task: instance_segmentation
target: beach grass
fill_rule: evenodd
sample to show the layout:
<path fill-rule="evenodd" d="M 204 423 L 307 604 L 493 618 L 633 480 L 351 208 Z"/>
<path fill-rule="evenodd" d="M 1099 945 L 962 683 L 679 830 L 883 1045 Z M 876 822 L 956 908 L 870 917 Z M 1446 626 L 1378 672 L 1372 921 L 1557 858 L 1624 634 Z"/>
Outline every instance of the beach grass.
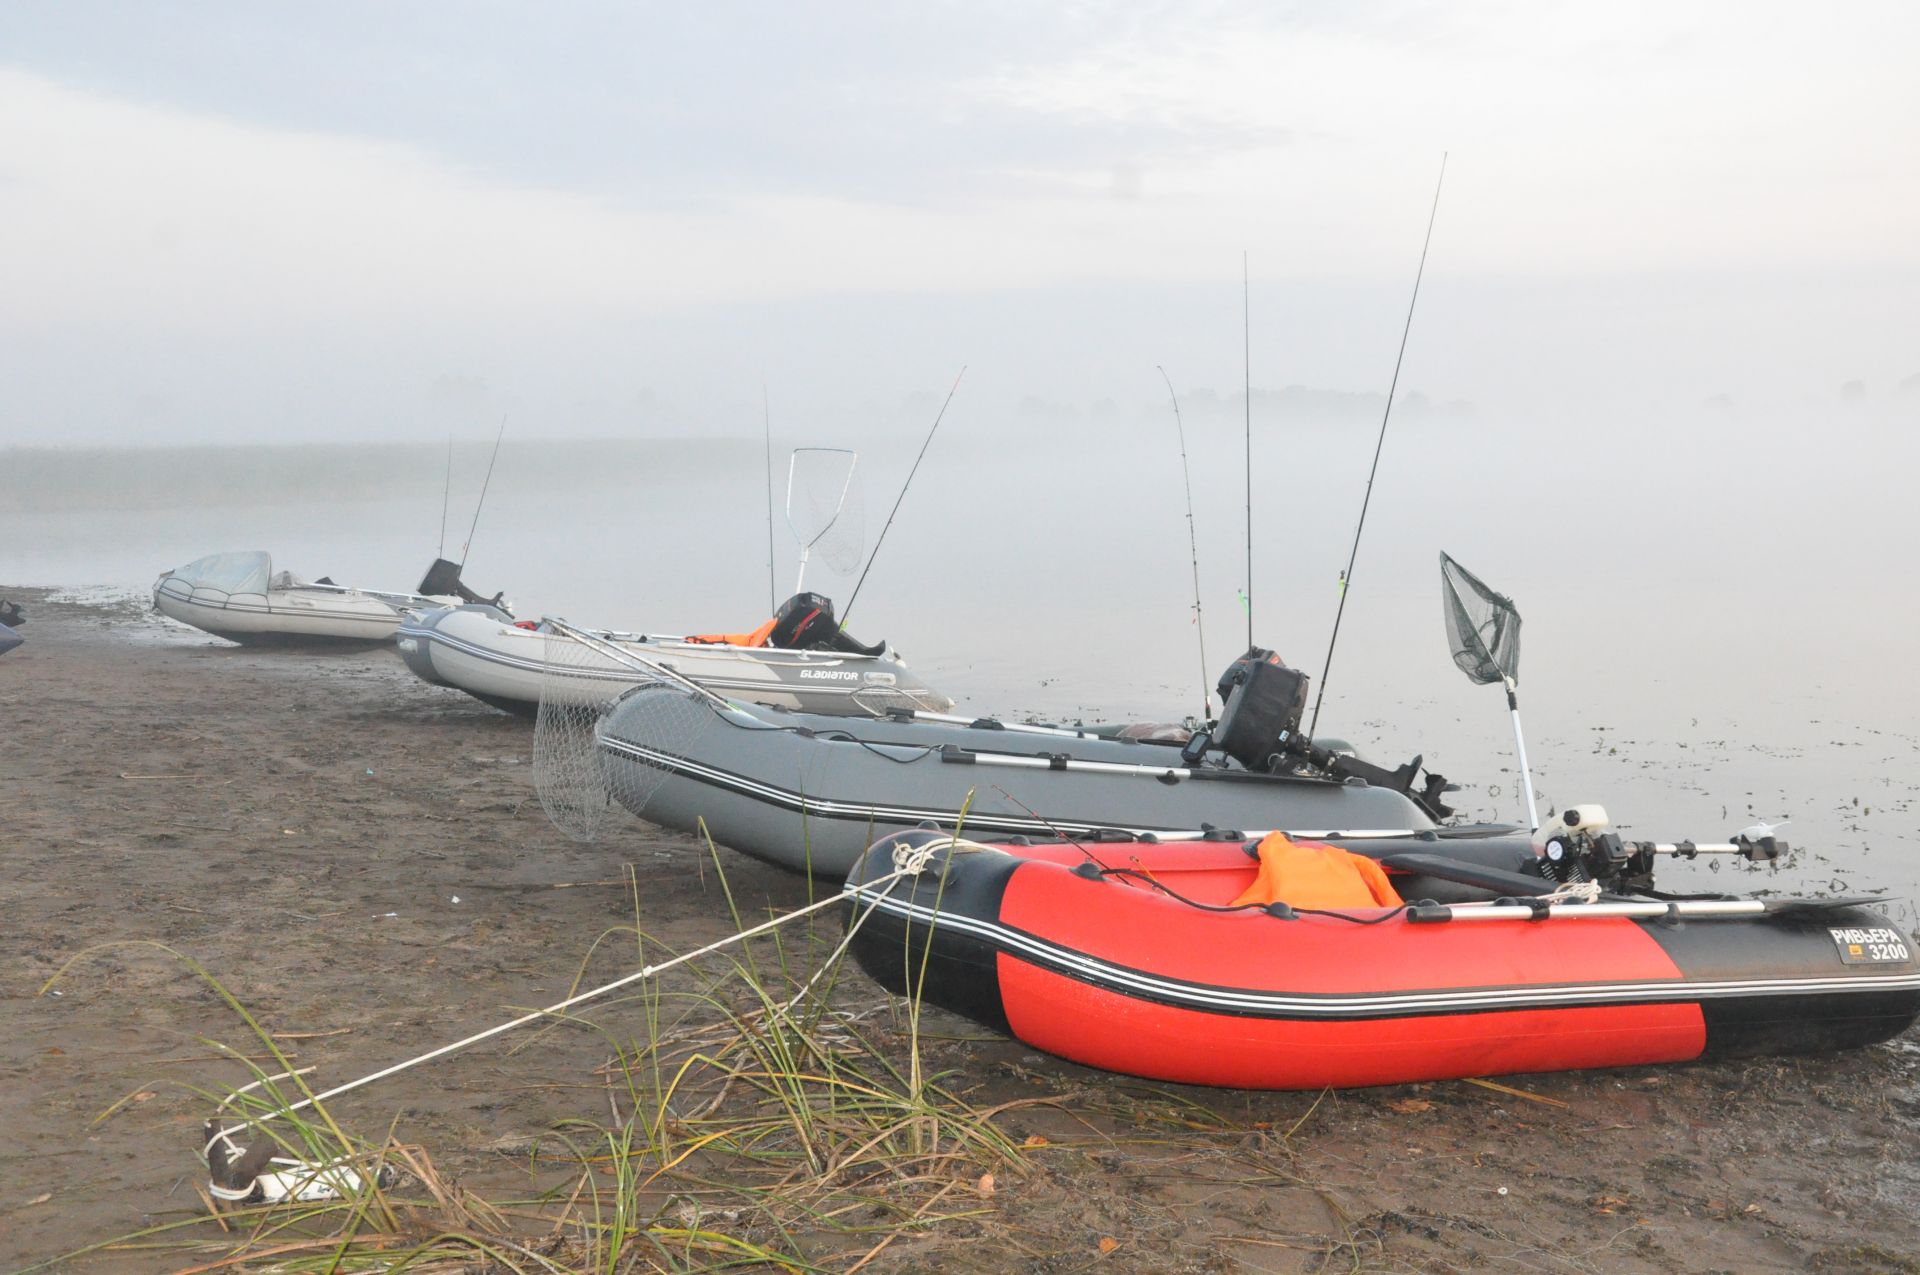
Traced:
<path fill-rule="evenodd" d="M 36 1270 L 90 1254 L 143 1254 L 181 1275 L 227 1270 L 597 1272 L 763 1269 L 854 1271 L 904 1239 L 927 1237 L 991 1216 L 993 1183 L 1023 1174 L 1030 1151 L 1002 1127 L 1011 1110 L 1060 1102 L 1053 1092 L 977 1106 L 925 1056 L 919 996 L 879 1001 L 863 986 L 864 1009 L 835 1009 L 846 938 L 829 924 L 774 934 L 701 959 L 599 1006 L 593 1017 L 571 1013 L 535 1030 L 587 1030 L 604 1038 L 607 1059 L 594 1073 L 605 1092 L 605 1111 L 563 1119 L 515 1151 L 536 1190 L 511 1198 L 483 1198 L 442 1173 L 428 1149 L 403 1141 L 399 1129 L 356 1130 L 325 1101 L 287 1112 L 316 1091 L 267 1029 L 209 970 L 169 948 L 233 1010 L 254 1048 L 207 1042 L 252 1070 L 251 1084 L 237 1092 L 193 1091 L 244 1146 L 270 1139 L 277 1154 L 324 1170 L 333 1198 L 278 1204 L 220 1203 L 202 1191 L 203 1208 L 50 1260 Z M 596 937 L 580 967 L 610 942 L 631 942 L 636 961 L 660 960 L 662 946 L 634 923 Z M 726 900 L 736 927 L 748 924 L 728 886 Z"/>

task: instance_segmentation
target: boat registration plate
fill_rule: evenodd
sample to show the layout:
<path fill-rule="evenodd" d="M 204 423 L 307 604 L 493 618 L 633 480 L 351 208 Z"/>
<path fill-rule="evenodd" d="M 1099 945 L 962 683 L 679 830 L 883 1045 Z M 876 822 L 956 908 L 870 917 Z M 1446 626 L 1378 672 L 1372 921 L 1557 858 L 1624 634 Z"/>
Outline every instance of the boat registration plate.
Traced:
<path fill-rule="evenodd" d="M 1905 962 L 1910 959 L 1910 950 L 1906 936 L 1891 927 L 1829 927 L 1829 933 L 1836 944 L 1841 961 L 1849 965 Z"/>

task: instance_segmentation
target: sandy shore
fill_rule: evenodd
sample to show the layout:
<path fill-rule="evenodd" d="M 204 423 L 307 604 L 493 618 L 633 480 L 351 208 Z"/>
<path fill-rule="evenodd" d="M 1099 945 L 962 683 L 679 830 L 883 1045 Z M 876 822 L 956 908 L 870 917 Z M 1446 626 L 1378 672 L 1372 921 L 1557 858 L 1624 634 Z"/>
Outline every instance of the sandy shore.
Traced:
<path fill-rule="evenodd" d="M 60 602 L 37 590 L 0 588 L 28 608 L 27 645 L 0 659 L 0 856 L 0 1271 L 198 1210 L 196 1134 L 210 1103 L 189 1087 L 222 1088 L 246 1077 L 203 1042 L 246 1043 L 245 1028 L 181 958 L 199 961 L 331 1084 L 564 995 L 597 935 L 635 919 L 622 869 L 638 870 L 640 925 L 671 945 L 693 945 L 729 932 L 725 901 L 704 846 L 629 821 L 597 846 L 575 846 L 549 826 L 531 792 L 529 724 L 414 680 L 387 650 L 328 655 L 233 648 L 124 605 Z M 1920 1040 L 1907 1038 L 1849 1056 L 1504 1079 L 1518 1094 L 1465 1083 L 1317 1095 L 1151 1090 L 1053 1061 L 943 1018 L 936 1063 L 969 1079 L 980 1102 L 1056 1094 L 1062 1103 L 1009 1116 L 1011 1132 L 1046 1140 L 964 1226 L 894 1245 L 863 1269 L 1299 1271 L 1920 1271 Z M 570 1028 L 482 1048 L 345 1099 L 338 1114 L 428 1147 L 441 1169 L 479 1191 L 527 1192 L 532 1169 L 499 1151 L 570 1118 L 604 1119 L 605 1035 Z M 743 912 L 804 903 L 804 882 L 729 854 L 727 876 Z M 173 1259 L 122 1251 L 86 1259 L 87 1269 L 169 1270 Z M 850 972 L 835 1002 L 853 1010 L 881 1006 L 878 989 Z M 590 972 L 611 977 L 631 965 L 632 944 L 601 949 Z M 1141 1102 L 1206 1114 L 1130 1128 Z M 111 944 L 82 958 L 48 995 L 40 985 L 77 953 Z"/>

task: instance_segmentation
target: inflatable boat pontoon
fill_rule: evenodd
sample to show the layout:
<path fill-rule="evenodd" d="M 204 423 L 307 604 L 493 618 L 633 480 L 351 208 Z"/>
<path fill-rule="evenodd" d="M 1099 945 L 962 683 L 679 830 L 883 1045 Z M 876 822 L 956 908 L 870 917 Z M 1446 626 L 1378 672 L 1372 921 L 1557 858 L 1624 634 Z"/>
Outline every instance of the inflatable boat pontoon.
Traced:
<path fill-rule="evenodd" d="M 832 645 L 793 647 L 598 630 L 582 630 L 611 651 L 571 645 L 562 677 L 588 694 L 598 689 L 610 697 L 647 676 L 643 669 L 617 658 L 620 651 L 657 663 L 726 698 L 824 714 L 873 716 L 904 705 L 944 712 L 954 701 L 925 684 L 891 649 L 850 643 L 832 626 L 830 604 L 825 614 Z M 487 605 L 463 605 L 411 615 L 397 630 L 397 644 L 408 668 L 428 683 L 459 689 L 495 707 L 529 714 L 537 709 L 544 684 L 556 673 L 547 660 L 548 625 L 516 621 Z M 812 602 L 825 602 L 816 595 L 802 594 Z"/>
<path fill-rule="evenodd" d="M 1461 839 L 1348 841 L 1330 851 L 1364 854 L 1409 903 L 1330 907 L 1237 901 L 1263 870 L 1266 844 L 1230 839 L 1181 844 L 956 844 L 950 834 L 911 832 L 877 844 L 854 871 L 847 908 L 856 959 L 884 987 L 957 1012 L 1058 1056 L 1096 1068 L 1164 1081 L 1245 1088 L 1310 1089 L 1858 1047 L 1894 1037 L 1920 1018 L 1920 971 L 1911 937 L 1859 900 L 1768 900 L 1658 895 L 1633 864 L 1656 853 L 1702 849 L 1618 842 L 1599 854 L 1583 901 L 1546 871 L 1524 834 Z M 917 876 L 894 875 L 915 846 L 932 852 Z M 1720 850 L 1760 857 L 1778 849 L 1740 840 Z M 1438 885 L 1454 902 L 1418 901 Z"/>
<path fill-rule="evenodd" d="M 1207 820 L 1226 827 L 1421 831 L 1434 827 L 1444 782 L 1435 777 L 1415 792 L 1419 760 L 1390 773 L 1351 758 L 1323 758 L 1330 768 L 1307 774 L 1251 769 L 1230 755 L 1206 751 L 1205 735 L 1186 746 L 1109 737 L 1104 732 L 901 713 L 878 719 L 853 719 L 720 705 L 672 685 L 651 684 L 629 692 L 598 725 L 597 748 L 611 794 L 634 813 L 667 828 L 690 832 L 703 824 L 717 842 L 777 865 L 836 878 L 848 873 L 877 836 L 925 824 L 964 828 L 968 837 L 1098 836 L 1103 828 L 1136 835 L 1197 834 Z"/>
<path fill-rule="evenodd" d="M 213 554 L 161 575 L 154 585 L 154 607 L 171 618 L 241 644 L 370 644 L 391 641 L 406 611 L 420 607 L 436 607 L 478 598 L 460 583 L 458 566 L 443 559 L 435 562 L 416 593 L 369 590 L 336 585 L 326 578 L 309 583 L 286 571 L 274 573 L 270 556 L 261 550 Z"/>

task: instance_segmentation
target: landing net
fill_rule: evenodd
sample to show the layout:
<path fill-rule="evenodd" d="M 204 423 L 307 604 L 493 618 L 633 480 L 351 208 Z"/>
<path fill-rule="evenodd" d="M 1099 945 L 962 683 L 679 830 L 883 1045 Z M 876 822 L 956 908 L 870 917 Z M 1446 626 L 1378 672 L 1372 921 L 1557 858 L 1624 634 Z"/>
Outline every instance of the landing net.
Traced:
<path fill-rule="evenodd" d="M 1492 590 L 1444 552 L 1441 556 L 1444 614 L 1454 663 L 1476 683 L 1487 684 L 1517 681 L 1521 620 L 1513 601 Z"/>
<path fill-rule="evenodd" d="M 620 809 L 640 816 L 671 769 L 663 759 L 684 754 L 714 717 L 706 700 L 661 671 L 611 645 L 550 626 L 545 637 L 540 700 L 534 737 L 533 768 L 536 793 L 549 820 L 572 840 L 591 843 Z M 610 721 L 618 724 L 614 748 L 603 747 L 602 737 Z"/>
<path fill-rule="evenodd" d="M 865 546 L 865 511 L 859 476 L 857 452 L 846 449 L 822 448 L 798 448 L 791 455 L 787 501 L 787 520 L 801 548 L 802 580 L 806 563 L 816 557 L 838 575 L 850 575 L 862 562 Z"/>

